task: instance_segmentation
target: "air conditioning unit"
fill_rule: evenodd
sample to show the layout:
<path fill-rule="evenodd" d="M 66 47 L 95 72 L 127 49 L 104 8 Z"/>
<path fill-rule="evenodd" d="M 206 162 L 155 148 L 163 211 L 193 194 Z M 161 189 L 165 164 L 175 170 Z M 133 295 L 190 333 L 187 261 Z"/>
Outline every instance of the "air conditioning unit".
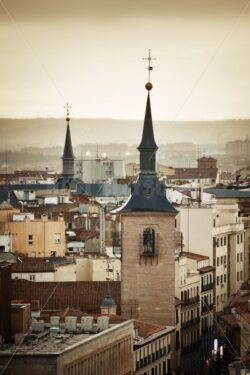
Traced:
<path fill-rule="evenodd" d="M 71 316 L 67 316 L 69 317 L 65 317 L 65 327 L 68 331 L 73 332 L 71 331 L 76 331 L 77 325 L 77 317 Z"/>
<path fill-rule="evenodd" d="M 81 328 L 85 330 L 83 331 L 92 331 L 93 329 L 93 317 L 91 316 L 85 316 L 81 318 Z"/>

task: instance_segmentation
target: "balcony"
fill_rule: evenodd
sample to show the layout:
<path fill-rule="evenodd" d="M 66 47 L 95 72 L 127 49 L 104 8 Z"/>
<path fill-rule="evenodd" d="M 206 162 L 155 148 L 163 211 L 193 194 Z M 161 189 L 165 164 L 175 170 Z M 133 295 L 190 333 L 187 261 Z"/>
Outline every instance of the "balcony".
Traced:
<path fill-rule="evenodd" d="M 216 227 L 215 226 L 212 230 L 213 237 L 214 236 L 225 234 L 227 233 L 236 232 L 244 230 L 244 224 L 240 223 L 233 223 L 231 224 L 223 225 Z"/>
<path fill-rule="evenodd" d="M 201 292 L 203 292 L 208 291 L 213 289 L 213 283 L 208 283 L 210 284 L 202 285 L 201 288 Z"/>
<path fill-rule="evenodd" d="M 193 297 L 182 301 L 182 306 L 184 307 L 199 303 L 200 299 L 199 296 L 195 296 L 197 297 Z"/>
<path fill-rule="evenodd" d="M 186 329 L 196 325 L 200 323 L 200 317 L 195 317 L 197 318 L 194 318 L 182 323 L 181 325 L 181 329 Z"/>
<path fill-rule="evenodd" d="M 201 313 L 204 314 L 209 313 L 212 309 L 213 311 L 213 304 L 208 304 L 204 306 L 201 308 Z"/>

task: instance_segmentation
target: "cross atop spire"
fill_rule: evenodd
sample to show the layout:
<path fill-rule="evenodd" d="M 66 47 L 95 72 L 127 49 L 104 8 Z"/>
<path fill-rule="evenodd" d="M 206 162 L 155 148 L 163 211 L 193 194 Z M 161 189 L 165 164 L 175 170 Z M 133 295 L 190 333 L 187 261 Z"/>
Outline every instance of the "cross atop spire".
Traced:
<path fill-rule="evenodd" d="M 67 104 L 63 107 L 66 109 L 66 117 L 67 115 L 66 120 L 68 124 L 70 120 L 69 113 L 70 109 L 72 109 L 72 106 L 69 105 L 69 103 L 65 103 Z"/>
<path fill-rule="evenodd" d="M 143 58 L 143 60 L 148 60 L 148 68 L 147 66 L 148 74 L 148 82 L 145 86 L 148 91 L 150 91 L 152 88 L 153 87 L 150 81 L 150 73 L 153 69 L 153 65 L 152 67 L 151 62 L 152 60 L 156 60 L 156 58 L 152 58 L 151 55 L 151 49 L 149 49 L 148 53 L 148 57 Z"/>

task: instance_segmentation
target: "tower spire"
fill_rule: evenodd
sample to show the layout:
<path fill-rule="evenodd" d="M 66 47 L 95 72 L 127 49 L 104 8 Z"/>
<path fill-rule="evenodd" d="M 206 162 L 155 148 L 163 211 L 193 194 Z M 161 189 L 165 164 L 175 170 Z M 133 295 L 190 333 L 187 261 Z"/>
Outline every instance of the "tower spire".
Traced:
<path fill-rule="evenodd" d="M 154 173 L 156 172 L 155 161 L 155 155 L 158 148 L 155 142 L 154 135 L 151 110 L 150 96 L 149 91 L 154 87 L 150 81 L 150 73 L 153 69 L 152 64 L 151 66 L 151 61 L 156 59 L 151 57 L 151 51 L 149 48 L 149 53 L 147 58 L 144 58 L 144 60 L 148 60 L 148 81 L 145 86 L 145 87 L 148 92 L 146 108 L 144 121 L 143 132 L 141 142 L 138 148 L 140 155 L 140 172 Z"/>
<path fill-rule="evenodd" d="M 66 108 L 66 120 L 67 124 L 65 142 L 64 146 L 64 150 L 62 158 L 63 162 L 63 170 L 62 174 L 64 178 L 73 178 L 74 176 L 74 161 L 75 157 L 73 153 L 73 149 L 71 140 L 71 136 L 69 122 L 70 122 L 69 111 L 72 107 L 67 103 L 65 107 L 63 108 Z"/>

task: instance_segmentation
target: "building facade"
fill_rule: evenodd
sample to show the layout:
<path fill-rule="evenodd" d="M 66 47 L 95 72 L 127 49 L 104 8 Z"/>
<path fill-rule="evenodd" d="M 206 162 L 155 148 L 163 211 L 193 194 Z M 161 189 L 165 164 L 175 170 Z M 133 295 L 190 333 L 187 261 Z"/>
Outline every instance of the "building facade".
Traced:
<path fill-rule="evenodd" d="M 8 214 L 8 220 L 0 221 L 0 234 L 10 233 L 12 238 L 12 251 L 14 252 L 21 253 L 30 257 L 41 257 L 60 256 L 64 256 L 66 247 L 65 238 L 65 223 L 63 217 L 59 215 L 56 220 L 49 219 L 46 215 L 42 215 L 40 219 L 35 219 L 34 214 L 22 213 Z"/>

